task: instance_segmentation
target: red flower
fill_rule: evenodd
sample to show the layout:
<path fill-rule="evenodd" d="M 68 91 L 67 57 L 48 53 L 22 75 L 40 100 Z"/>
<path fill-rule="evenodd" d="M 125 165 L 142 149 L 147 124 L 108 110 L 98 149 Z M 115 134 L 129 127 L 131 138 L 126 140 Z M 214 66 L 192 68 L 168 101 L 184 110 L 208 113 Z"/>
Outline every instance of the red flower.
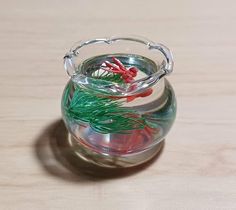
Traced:
<path fill-rule="evenodd" d="M 109 61 L 105 61 L 104 64 L 107 68 L 105 69 L 104 70 L 118 74 L 120 74 L 125 82 L 127 83 L 131 83 L 137 75 L 138 69 L 135 67 L 126 68 L 121 62 L 121 61 L 114 57 L 112 57 L 112 61 L 115 63 L 110 63 Z"/>
<path fill-rule="evenodd" d="M 127 83 L 130 83 L 134 81 L 134 77 L 136 77 L 138 72 L 138 70 L 136 67 L 132 66 L 128 68 L 127 68 L 123 65 L 121 61 L 114 57 L 112 57 L 113 64 L 112 62 L 106 61 L 102 64 L 105 65 L 105 68 L 102 68 L 103 70 L 111 72 L 116 74 L 120 74 L 121 75 L 123 80 Z M 151 95 L 153 91 L 151 88 L 150 88 L 145 91 L 136 95 L 126 97 L 128 102 L 132 101 L 138 97 L 145 97 Z M 119 96 L 118 98 L 120 98 Z"/>

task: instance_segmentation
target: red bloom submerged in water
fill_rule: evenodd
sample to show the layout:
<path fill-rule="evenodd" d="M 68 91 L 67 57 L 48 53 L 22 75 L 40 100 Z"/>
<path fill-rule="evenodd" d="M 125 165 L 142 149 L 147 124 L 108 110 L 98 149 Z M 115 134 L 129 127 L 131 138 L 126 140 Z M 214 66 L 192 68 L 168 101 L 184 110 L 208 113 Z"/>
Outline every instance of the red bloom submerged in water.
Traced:
<path fill-rule="evenodd" d="M 121 62 L 121 61 L 114 57 L 112 57 L 112 62 L 113 60 L 114 64 L 109 62 L 110 61 L 105 61 L 104 64 L 106 68 L 102 68 L 105 70 L 114 73 L 119 74 L 121 75 L 123 80 L 127 83 L 134 81 L 134 77 L 138 76 L 137 75 L 138 69 L 135 67 L 126 68 Z"/>
<path fill-rule="evenodd" d="M 151 88 L 147 89 L 147 90 L 143 92 L 132 96 L 128 96 L 127 98 L 127 102 L 130 102 L 139 97 L 146 97 L 152 94 L 153 91 L 152 88 Z"/>
<path fill-rule="evenodd" d="M 114 57 L 112 57 L 112 61 L 115 63 L 108 62 L 110 61 L 105 61 L 102 66 L 103 67 L 102 69 L 116 74 L 120 74 L 125 83 L 130 83 L 134 81 L 134 77 L 138 76 L 137 75 L 138 70 L 136 67 L 132 66 L 128 68 L 125 67 L 120 60 Z M 153 91 L 152 88 L 150 88 L 145 91 L 141 93 L 131 96 L 124 97 L 127 98 L 127 102 L 130 102 L 139 97 L 145 97 L 151 95 Z"/>

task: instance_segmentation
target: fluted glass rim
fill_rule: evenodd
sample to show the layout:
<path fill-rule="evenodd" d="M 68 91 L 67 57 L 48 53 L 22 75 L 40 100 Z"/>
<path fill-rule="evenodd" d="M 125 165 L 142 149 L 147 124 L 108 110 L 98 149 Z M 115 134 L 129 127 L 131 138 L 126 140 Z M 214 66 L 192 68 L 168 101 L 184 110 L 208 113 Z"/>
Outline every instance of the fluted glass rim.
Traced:
<path fill-rule="evenodd" d="M 71 80 L 79 85 L 81 85 L 86 88 L 93 89 L 104 94 L 120 95 L 125 96 L 141 93 L 144 89 L 148 88 L 153 85 L 157 82 L 163 77 L 169 74 L 173 71 L 174 62 L 173 61 L 173 56 L 169 48 L 168 49 L 165 45 L 148 40 L 148 39 L 135 36 L 119 36 L 121 37 L 98 38 L 81 41 L 73 47 L 70 50 L 64 57 L 64 67 L 67 73 L 71 78 Z M 127 41 L 134 42 L 142 44 L 146 46 L 148 50 L 155 50 L 162 53 L 164 57 L 164 61 L 160 67 L 158 71 L 141 79 L 136 80 L 130 83 L 122 84 L 118 84 L 114 82 L 110 82 L 110 84 L 101 85 L 100 82 L 98 87 L 94 81 L 97 79 L 93 79 L 85 75 L 77 72 L 77 67 L 75 63 L 75 59 L 79 57 L 81 49 L 86 47 L 86 46 L 95 44 L 100 43 L 108 44 L 109 45 L 115 42 L 119 42 L 121 41 Z M 92 86 L 91 83 L 95 83 Z M 144 87 L 142 88 L 136 88 L 138 87 Z"/>

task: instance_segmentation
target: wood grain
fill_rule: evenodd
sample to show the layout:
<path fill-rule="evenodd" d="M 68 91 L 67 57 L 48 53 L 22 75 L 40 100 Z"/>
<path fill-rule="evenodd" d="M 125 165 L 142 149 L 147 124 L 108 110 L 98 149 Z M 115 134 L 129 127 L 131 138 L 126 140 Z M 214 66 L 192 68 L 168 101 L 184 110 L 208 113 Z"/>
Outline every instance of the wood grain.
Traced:
<path fill-rule="evenodd" d="M 0 209 L 43 209 L 120 210 L 129 209 L 142 210 L 171 209 L 236 209 L 236 78 L 236 27 L 236 1 L 212 1 L 208 0 L 190 1 L 185 0 L 173 1 L 139 1 L 131 0 L 109 1 L 105 0 L 95 1 L 89 0 L 59 1 L 1 0 L 0 17 L 0 135 L 1 139 L 0 146 Z M 107 35 L 119 35 L 122 34 L 137 34 L 165 44 L 172 50 L 175 58 L 175 71 L 169 78 L 176 91 L 178 103 L 178 113 L 175 125 L 168 136 L 162 154 L 151 164 L 143 170 L 114 178 L 96 178 L 73 172 L 56 159 L 48 145 L 52 138 L 51 134 L 55 130 L 60 118 L 60 98 L 65 84 L 68 78 L 63 70 L 62 57 L 73 43 L 81 39 Z"/>

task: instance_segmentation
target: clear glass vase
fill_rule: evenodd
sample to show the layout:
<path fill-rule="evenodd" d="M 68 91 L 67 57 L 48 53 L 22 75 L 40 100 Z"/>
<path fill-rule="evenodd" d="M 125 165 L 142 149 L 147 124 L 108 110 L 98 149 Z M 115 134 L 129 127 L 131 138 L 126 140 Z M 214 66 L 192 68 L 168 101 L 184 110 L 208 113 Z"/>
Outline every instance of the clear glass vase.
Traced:
<path fill-rule="evenodd" d="M 133 37 L 115 37 L 111 38 L 102 38 L 84 41 L 77 44 L 64 56 L 64 65 L 70 79 L 65 88 L 62 98 L 62 113 L 65 124 L 70 134 L 71 144 L 78 155 L 85 160 L 104 167 L 131 167 L 142 163 L 150 159 L 159 151 L 158 146 L 170 129 L 174 121 L 176 114 L 176 101 L 173 89 L 170 84 L 164 77 L 172 72 L 173 68 L 173 62 L 172 55 L 169 49 L 163 45 L 145 39 Z"/>

